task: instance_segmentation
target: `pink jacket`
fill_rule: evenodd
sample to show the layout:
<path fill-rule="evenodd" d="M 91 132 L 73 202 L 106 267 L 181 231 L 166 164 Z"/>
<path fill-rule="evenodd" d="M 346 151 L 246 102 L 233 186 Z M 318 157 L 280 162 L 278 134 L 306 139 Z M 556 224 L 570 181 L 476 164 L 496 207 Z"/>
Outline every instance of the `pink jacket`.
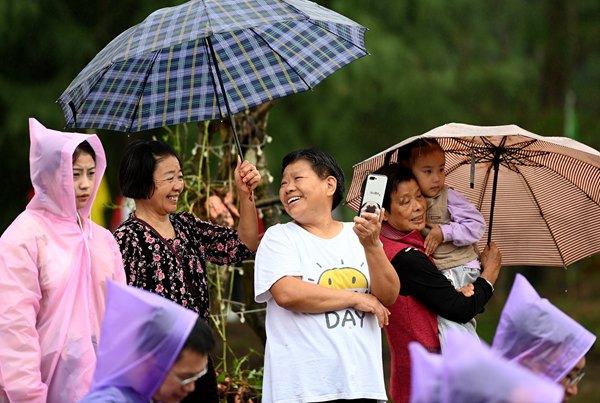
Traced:
<path fill-rule="evenodd" d="M 96 361 L 95 350 L 99 340 L 101 321 L 105 309 L 106 279 L 113 279 L 124 284 L 125 276 L 119 249 L 110 232 L 94 223 L 89 218 L 92 202 L 106 167 L 105 155 L 98 136 L 75 133 L 64 133 L 47 129 L 34 119 L 30 119 L 30 172 L 35 194 L 24 212 L 19 215 L 0 238 L 0 402 L 46 402 L 66 403 L 78 401 L 89 390 Z M 89 204 L 79 212 L 82 220 L 78 220 L 75 200 L 72 167 L 72 152 L 84 140 L 88 141 L 96 152 L 96 183 Z"/>

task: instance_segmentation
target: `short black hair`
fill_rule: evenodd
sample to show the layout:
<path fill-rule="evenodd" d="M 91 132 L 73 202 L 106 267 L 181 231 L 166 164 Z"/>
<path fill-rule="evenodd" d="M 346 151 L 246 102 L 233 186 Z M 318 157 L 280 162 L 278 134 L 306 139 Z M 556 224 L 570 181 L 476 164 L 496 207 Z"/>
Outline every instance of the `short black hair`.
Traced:
<path fill-rule="evenodd" d="M 407 182 L 413 180 L 417 183 L 417 180 L 411 169 L 402 164 L 393 163 L 384 166 L 375 171 L 374 173 L 385 175 L 388 177 L 382 207 L 388 212 L 390 212 L 391 200 L 391 195 L 397 188 L 400 183 Z"/>
<path fill-rule="evenodd" d="M 130 143 L 126 148 L 120 163 L 119 176 L 119 184 L 122 194 L 126 197 L 134 199 L 149 199 L 152 195 L 155 189 L 153 177 L 157 164 L 161 159 L 172 156 L 178 159 L 181 168 L 183 168 L 181 161 L 172 146 L 165 142 L 161 141 L 147 141 L 138 139 Z"/>
<path fill-rule="evenodd" d="M 314 172 L 322 179 L 332 176 L 336 179 L 337 183 L 336 189 L 333 198 L 332 210 L 336 208 L 342 200 L 345 192 L 345 177 L 342 169 L 332 156 L 320 150 L 313 148 L 306 148 L 293 151 L 289 153 L 283 158 L 281 172 L 283 172 L 288 165 L 302 159 L 309 162 Z"/>
<path fill-rule="evenodd" d="M 73 163 L 78 159 L 81 154 L 90 154 L 94 161 L 96 161 L 96 155 L 95 151 L 88 141 L 86 140 L 85 140 L 79 144 L 75 149 L 73 153 L 72 160 Z"/>
<path fill-rule="evenodd" d="M 214 349 L 215 341 L 213 334 L 209 326 L 200 316 L 196 321 L 195 324 L 187 338 L 184 345 L 181 350 L 177 359 L 179 359 L 183 351 L 187 349 L 202 355 L 207 355 Z"/>

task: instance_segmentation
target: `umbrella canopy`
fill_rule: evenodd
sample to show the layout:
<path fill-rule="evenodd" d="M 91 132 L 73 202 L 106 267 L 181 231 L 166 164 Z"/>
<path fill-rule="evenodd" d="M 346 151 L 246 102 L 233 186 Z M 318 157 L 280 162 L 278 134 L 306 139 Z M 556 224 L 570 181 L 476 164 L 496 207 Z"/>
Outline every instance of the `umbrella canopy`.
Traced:
<path fill-rule="evenodd" d="M 493 226 L 494 240 L 502 252 L 504 265 L 567 266 L 578 260 L 600 252 L 600 152 L 569 138 L 539 136 L 515 125 L 495 126 L 479 126 L 451 123 L 436 128 L 422 135 L 409 138 L 366 160 L 354 165 L 353 177 L 346 201 L 355 211 L 359 207 L 362 182 L 367 174 L 389 163 L 397 162 L 399 147 L 421 138 L 436 138 L 446 153 L 446 184 L 464 194 L 487 219 L 490 241 Z M 482 239 L 481 248 L 486 244 Z"/>
<path fill-rule="evenodd" d="M 337 13 L 306 0 L 193 0 L 178 6 L 158 10 L 111 41 L 77 76 L 58 100 L 69 128 L 91 128 L 133 132 L 188 122 L 221 119 L 265 102 L 309 89 L 343 66 L 367 54 L 364 41 L 364 27 Z"/>

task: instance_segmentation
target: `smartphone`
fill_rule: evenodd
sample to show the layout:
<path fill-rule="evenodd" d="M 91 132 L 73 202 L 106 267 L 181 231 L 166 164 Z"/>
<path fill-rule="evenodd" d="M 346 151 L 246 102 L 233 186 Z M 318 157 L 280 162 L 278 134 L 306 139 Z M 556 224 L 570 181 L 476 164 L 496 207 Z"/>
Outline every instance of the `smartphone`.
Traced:
<path fill-rule="evenodd" d="M 359 216 L 364 212 L 379 214 L 381 210 L 385 191 L 387 182 L 387 176 L 378 174 L 369 174 L 366 179 L 363 188 L 362 198 L 358 214 Z"/>

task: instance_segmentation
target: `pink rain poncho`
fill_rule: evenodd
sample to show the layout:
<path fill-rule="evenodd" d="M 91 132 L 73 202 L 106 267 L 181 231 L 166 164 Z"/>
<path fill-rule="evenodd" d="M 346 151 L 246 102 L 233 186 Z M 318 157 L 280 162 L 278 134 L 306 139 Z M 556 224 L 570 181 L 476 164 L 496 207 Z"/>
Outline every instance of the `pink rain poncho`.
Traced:
<path fill-rule="evenodd" d="M 515 364 L 496 354 L 484 343 L 464 331 L 452 330 L 448 332 L 447 343 L 441 356 L 435 356 L 413 342 L 409 345 L 412 366 L 411 403 L 557 403 L 562 402 L 564 389 L 551 381 Z"/>
<path fill-rule="evenodd" d="M 517 274 L 508 298 L 503 309 L 493 342 L 492 349 L 512 361 L 516 362 L 533 371 L 544 375 L 556 382 L 560 382 L 576 365 L 590 349 L 597 337 L 574 320 L 550 303 L 547 299 L 541 298 L 524 276 Z"/>
<path fill-rule="evenodd" d="M 198 318 L 198 314 L 156 294 L 137 288 L 110 282 L 108 282 L 108 297 L 106 314 L 102 326 L 102 340 L 99 348 L 97 365 L 90 393 L 83 399 L 82 403 L 101 402 L 148 402 L 157 391 L 173 365 Z"/>
<path fill-rule="evenodd" d="M 106 278 L 124 282 L 125 276 L 119 249 L 110 232 L 94 223 L 89 218 L 91 206 L 106 166 L 105 155 L 98 136 L 49 130 L 34 119 L 30 119 L 30 172 L 35 194 L 23 213 L 18 216 L 0 238 L 0 402 L 67 403 L 78 401 L 89 389 L 95 365 L 95 349 L 99 340 L 101 321 L 104 312 Z M 86 139 L 96 152 L 96 182 L 88 204 L 77 215 L 73 176 L 72 154 L 78 145 Z"/>

